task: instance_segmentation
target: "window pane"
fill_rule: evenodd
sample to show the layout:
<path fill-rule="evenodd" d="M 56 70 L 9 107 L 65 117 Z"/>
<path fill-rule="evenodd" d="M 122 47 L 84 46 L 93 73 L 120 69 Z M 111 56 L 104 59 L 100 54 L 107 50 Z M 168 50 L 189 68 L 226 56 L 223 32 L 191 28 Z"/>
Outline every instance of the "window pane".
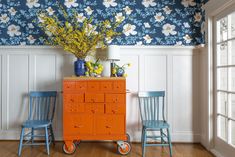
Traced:
<path fill-rule="evenodd" d="M 217 59 L 217 64 L 218 66 L 223 65 L 228 65 L 228 48 L 227 43 L 221 43 L 223 44 L 219 44 L 217 47 L 217 54 L 218 52 Z"/>
<path fill-rule="evenodd" d="M 217 118 L 218 122 L 217 124 L 218 130 L 217 128 L 218 132 L 218 137 L 219 137 L 225 140 L 227 139 L 227 119 L 221 116 L 218 116 L 218 120 Z"/>
<path fill-rule="evenodd" d="M 231 116 L 234 120 L 235 118 L 235 94 L 230 94 L 230 99 L 231 109 L 231 113 L 230 111 L 231 115 Z"/>
<path fill-rule="evenodd" d="M 231 91 L 235 92 L 235 67 L 230 68 L 228 69 L 229 73 L 228 78 L 229 76 L 229 81 L 228 88 L 229 86 L 229 91 Z"/>
<path fill-rule="evenodd" d="M 231 38 L 234 38 L 235 36 L 235 12 L 231 14 Z"/>
<path fill-rule="evenodd" d="M 230 53 L 228 57 L 230 61 L 229 64 L 231 65 L 235 65 L 235 40 L 230 41 L 230 45 L 229 43 L 230 47 L 229 45 Z"/>
<path fill-rule="evenodd" d="M 226 115 L 227 111 L 227 102 L 228 102 L 227 98 L 227 94 L 222 92 L 219 92 L 218 94 L 217 109 L 218 111 L 217 112 L 221 114 Z"/>
<path fill-rule="evenodd" d="M 219 68 L 217 71 L 217 89 L 222 90 L 227 90 L 227 81 L 228 69 L 226 68 Z"/>
<path fill-rule="evenodd" d="M 228 25 L 227 26 L 228 22 L 227 17 L 226 17 L 222 19 L 217 22 L 218 33 L 217 34 L 217 42 L 219 42 L 227 40 L 228 36 L 227 38 L 228 33 L 227 35 Z"/>
<path fill-rule="evenodd" d="M 235 147 L 235 122 L 233 121 L 231 121 L 231 141 L 232 145 L 234 145 Z"/>

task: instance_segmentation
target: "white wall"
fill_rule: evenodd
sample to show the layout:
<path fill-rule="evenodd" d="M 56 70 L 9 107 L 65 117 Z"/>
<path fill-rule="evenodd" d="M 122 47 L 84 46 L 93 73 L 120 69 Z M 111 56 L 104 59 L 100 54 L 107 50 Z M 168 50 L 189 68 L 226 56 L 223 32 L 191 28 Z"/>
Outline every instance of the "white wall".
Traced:
<path fill-rule="evenodd" d="M 123 46 L 121 49 L 121 59 L 120 64 L 129 62 L 133 65 L 126 70 L 128 74 L 127 81 L 127 88 L 133 92 L 127 94 L 127 130 L 135 142 L 140 140 L 141 125 L 137 100 L 135 92 L 149 90 L 166 90 L 167 119 L 171 126 L 172 137 L 173 141 L 182 142 L 200 142 L 200 102 L 199 96 L 200 60 L 199 53 L 191 47 L 139 47 Z M 0 47 L 0 94 L 0 139 L 19 139 L 20 124 L 27 118 L 28 108 L 26 94 L 32 90 L 54 90 L 61 91 L 62 80 L 64 76 L 69 76 L 73 75 L 73 56 L 63 52 L 59 49 L 44 47 Z M 57 139 L 62 140 L 62 97 L 60 92 L 56 112 L 54 124 Z"/>

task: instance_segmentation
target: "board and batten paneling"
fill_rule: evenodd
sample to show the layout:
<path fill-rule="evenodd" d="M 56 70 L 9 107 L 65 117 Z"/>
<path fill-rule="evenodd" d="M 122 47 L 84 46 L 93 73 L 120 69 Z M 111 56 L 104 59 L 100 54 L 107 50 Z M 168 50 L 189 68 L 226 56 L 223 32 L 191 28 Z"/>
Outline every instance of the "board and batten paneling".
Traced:
<path fill-rule="evenodd" d="M 193 140 L 196 138 L 198 140 L 199 129 L 198 120 L 199 122 L 198 111 L 198 106 L 199 108 L 198 99 L 198 77 L 199 79 L 198 70 L 198 57 L 196 56 L 173 56 L 173 74 L 172 81 L 173 79 L 172 86 L 172 103 L 173 111 L 178 111 L 172 113 L 173 118 L 172 125 L 172 129 L 175 134 L 175 139 L 176 137 L 177 141 L 181 141 L 181 139 L 189 138 L 189 140 Z M 190 136 L 193 134 L 195 136 Z M 194 139 L 190 139 L 190 138 L 194 138 Z M 186 105 L 189 104 L 191 105 Z"/>
<path fill-rule="evenodd" d="M 172 137 L 173 141 L 184 142 L 198 142 L 199 131 L 200 129 L 198 117 L 199 108 L 198 82 L 197 78 L 199 74 L 198 67 L 198 54 L 193 47 L 165 47 L 157 46 L 149 47 L 121 46 L 121 61 L 116 63 L 120 65 L 127 63 L 131 63 L 131 67 L 125 68 L 128 74 L 127 81 L 127 88 L 130 92 L 127 93 L 127 132 L 130 134 L 133 141 L 140 141 L 141 129 L 141 123 L 137 95 L 137 91 L 156 90 L 166 90 L 166 109 L 167 119 L 171 126 Z M 0 67 L 1 92 L 0 96 L 1 102 L 1 116 L 0 120 L 1 124 L 0 139 L 19 139 L 20 125 L 26 118 L 28 114 L 28 103 L 26 95 L 29 91 L 36 90 L 58 90 L 58 98 L 56 112 L 54 122 L 55 132 L 57 140 L 62 140 L 62 88 L 62 81 L 64 76 L 69 76 L 73 75 L 73 62 L 75 59 L 72 55 L 65 53 L 60 49 L 47 47 L 30 47 L 0 47 L 1 62 Z M 109 62 L 104 62 L 105 66 L 109 66 Z"/>
<path fill-rule="evenodd" d="M 6 106 L 7 110 L 6 109 L 7 117 L 7 125 L 6 129 L 9 130 L 14 130 L 19 128 L 22 121 L 27 118 L 28 114 L 28 107 L 27 96 L 29 85 L 29 56 L 24 54 L 11 54 L 7 56 L 7 86 L 7 102 Z"/>

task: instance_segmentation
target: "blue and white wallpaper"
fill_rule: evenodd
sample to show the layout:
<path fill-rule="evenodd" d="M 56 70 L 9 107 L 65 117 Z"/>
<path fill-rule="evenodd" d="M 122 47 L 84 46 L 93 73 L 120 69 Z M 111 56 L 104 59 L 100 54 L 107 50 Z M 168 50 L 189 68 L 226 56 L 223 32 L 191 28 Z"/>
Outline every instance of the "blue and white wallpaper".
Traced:
<path fill-rule="evenodd" d="M 120 45 L 198 45 L 204 43 L 204 11 L 201 7 L 209 0 L 59 0 L 68 11 L 75 9 L 79 12 L 78 21 L 82 23 L 84 19 L 92 16 L 95 24 L 98 20 L 106 19 L 110 19 L 118 21 L 123 21 L 118 30 L 122 32 L 122 35 L 110 41 L 111 44 Z M 50 15 L 57 14 L 58 7 L 56 5 L 56 0 L 0 0 L 0 45 L 45 45 L 45 41 L 42 37 L 46 36 L 40 29 L 34 21 L 38 21 L 36 14 L 40 9 L 46 10 Z"/>

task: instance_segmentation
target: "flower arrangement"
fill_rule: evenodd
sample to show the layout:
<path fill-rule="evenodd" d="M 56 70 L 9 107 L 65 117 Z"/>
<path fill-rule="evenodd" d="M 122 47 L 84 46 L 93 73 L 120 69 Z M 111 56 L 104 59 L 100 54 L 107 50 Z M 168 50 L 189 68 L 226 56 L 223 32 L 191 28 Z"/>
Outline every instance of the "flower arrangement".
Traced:
<path fill-rule="evenodd" d="M 103 66 L 100 62 L 99 64 L 99 60 L 98 59 L 95 63 L 90 61 L 86 62 L 87 71 L 86 72 L 86 76 L 100 77 L 103 70 Z"/>
<path fill-rule="evenodd" d="M 112 70 L 112 74 L 118 77 L 127 77 L 127 73 L 126 75 L 125 70 L 126 67 L 130 67 L 132 65 L 130 63 L 122 64 L 124 65 L 120 66 L 115 63 L 114 66 L 114 68 Z"/>
<path fill-rule="evenodd" d="M 40 22 L 39 25 L 44 32 L 48 35 L 47 43 L 51 45 L 57 45 L 61 46 L 64 50 L 73 54 L 79 59 L 85 59 L 86 55 L 90 55 L 95 51 L 97 47 L 101 48 L 105 48 L 107 46 L 107 42 L 116 36 L 120 34 L 116 30 L 116 29 L 120 23 L 116 22 L 113 23 L 109 20 L 100 21 L 97 25 L 92 25 L 92 17 L 88 18 L 82 16 L 74 10 L 72 10 L 72 14 L 68 14 L 65 10 L 62 5 L 58 4 L 59 6 L 59 11 L 62 11 L 63 20 L 59 20 L 59 18 L 55 15 L 51 15 L 45 11 L 39 11 L 38 18 Z"/>

